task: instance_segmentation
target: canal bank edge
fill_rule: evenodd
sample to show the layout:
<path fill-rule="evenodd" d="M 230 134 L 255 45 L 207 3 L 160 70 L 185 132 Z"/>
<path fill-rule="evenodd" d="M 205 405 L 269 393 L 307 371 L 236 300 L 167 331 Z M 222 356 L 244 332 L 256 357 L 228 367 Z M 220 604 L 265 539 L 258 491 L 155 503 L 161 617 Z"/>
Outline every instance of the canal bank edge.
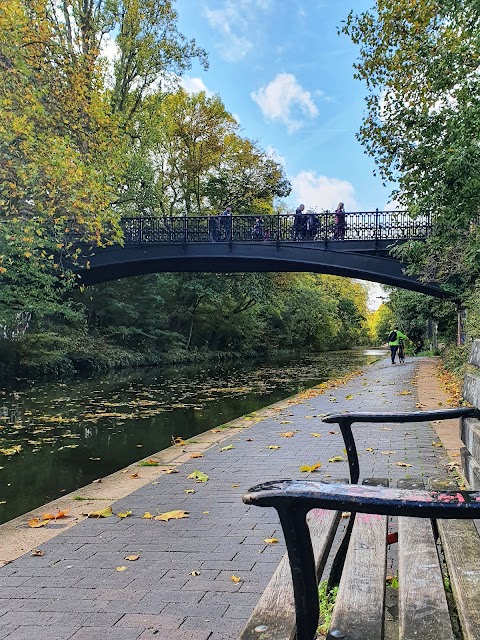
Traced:
<path fill-rule="evenodd" d="M 193 453 L 201 453 L 233 437 L 245 429 L 293 404 L 299 404 L 308 398 L 345 384 L 354 377 L 360 375 L 361 371 L 355 371 L 337 380 L 331 380 L 239 418 L 194 437 L 179 445 L 175 445 L 144 458 L 144 462 L 153 458 L 159 462 L 159 466 L 141 466 L 142 460 L 136 462 L 123 469 L 102 478 L 20 516 L 0 526 L 0 567 L 39 546 L 82 521 L 87 513 L 108 507 L 175 468 L 190 459 Z M 438 366 L 438 358 L 423 358 L 418 360 L 415 374 L 418 402 L 422 409 L 438 408 L 439 403 L 446 404 L 448 398 L 435 374 Z M 459 450 L 462 445 L 458 435 L 458 421 L 450 421 L 448 426 L 432 424 L 453 464 L 459 464 Z M 55 513 L 68 511 L 68 516 L 38 528 L 28 527 L 28 521 L 34 518 L 41 519 L 44 513 Z"/>

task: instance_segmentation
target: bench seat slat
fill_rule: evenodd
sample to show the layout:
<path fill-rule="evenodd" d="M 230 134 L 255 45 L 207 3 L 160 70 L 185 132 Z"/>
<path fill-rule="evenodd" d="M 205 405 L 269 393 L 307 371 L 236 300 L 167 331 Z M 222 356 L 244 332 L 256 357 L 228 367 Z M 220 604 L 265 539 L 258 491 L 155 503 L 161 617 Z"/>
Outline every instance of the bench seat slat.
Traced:
<path fill-rule="evenodd" d="M 330 630 L 339 630 L 350 640 L 380 640 L 383 636 L 384 600 L 385 592 L 387 517 L 374 514 L 357 513 L 347 554 L 331 623 Z"/>
<path fill-rule="evenodd" d="M 398 521 L 399 587 L 399 637 L 405 640 L 412 640 L 420 638 L 424 640 L 453 640 L 453 634 L 436 545 L 430 520 L 410 517 L 401 517 Z"/>
<path fill-rule="evenodd" d="M 287 554 L 285 554 L 256 606 L 241 635 L 238 640 L 292 640 L 295 636 L 295 611 L 291 573 Z M 308 514 L 308 521 L 318 576 L 322 573 L 333 541 L 340 518 L 339 512 L 315 509 Z M 268 628 L 260 634 L 254 630 L 262 625 Z"/>
<path fill-rule="evenodd" d="M 476 530 L 475 524 L 471 520 L 459 521 L 437 520 L 438 527 L 449 573 L 452 588 L 462 628 L 464 640 L 480 640 L 480 538 Z"/>

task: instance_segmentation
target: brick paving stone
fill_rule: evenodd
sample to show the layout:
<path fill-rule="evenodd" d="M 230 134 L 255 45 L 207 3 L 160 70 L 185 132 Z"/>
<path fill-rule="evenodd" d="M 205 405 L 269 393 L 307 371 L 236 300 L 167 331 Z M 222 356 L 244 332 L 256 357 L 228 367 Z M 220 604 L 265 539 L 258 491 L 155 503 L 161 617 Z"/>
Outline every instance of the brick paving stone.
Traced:
<path fill-rule="evenodd" d="M 324 414 L 343 411 L 404 411 L 414 409 L 416 401 L 414 378 L 416 364 L 410 360 L 403 366 L 391 366 L 387 358 L 368 367 L 351 381 L 304 400 L 297 399 L 231 438 L 234 450 L 219 452 L 223 442 L 206 451 L 202 459 L 185 461 L 177 474 L 164 475 L 114 504 L 113 511 L 134 510 L 131 518 L 86 519 L 43 545 L 44 557 L 26 555 L 0 569 L 0 637 L 10 640 L 42 639 L 95 640 L 230 640 L 238 635 L 284 553 L 283 537 L 276 511 L 243 505 L 241 497 L 252 485 L 274 478 L 349 478 L 347 461 L 332 463 L 328 459 L 343 454 L 344 445 L 338 427 L 321 422 Z M 448 461 L 444 450 L 431 445 L 438 437 L 429 423 L 397 424 L 369 424 L 353 425 L 360 461 L 361 477 L 388 477 L 392 484 L 405 476 L 441 477 L 447 474 Z M 139 519 L 145 511 L 158 512 L 184 508 L 190 515 L 186 519 L 164 522 Z M 210 475 L 207 484 L 195 483 L 185 477 L 196 468 Z M 299 466 L 319 461 L 323 465 L 316 474 L 301 474 Z M 280 544 L 265 545 L 264 538 L 277 537 Z M 141 557 L 130 564 L 124 556 L 136 553 Z M 296 431 L 290 439 L 278 435 L 286 431 Z M 125 572 L 115 572 L 115 566 L 128 566 Z M 230 579 L 233 574 L 242 579 L 237 585 Z M 408 462 L 412 467 L 399 467 L 397 462 Z M 272 444 L 282 447 L 276 451 L 267 448 Z M 188 488 L 196 489 L 194 494 L 183 493 Z M 191 571 L 200 571 L 200 576 L 192 576 Z M 322 433 L 316 439 L 311 433 Z"/>

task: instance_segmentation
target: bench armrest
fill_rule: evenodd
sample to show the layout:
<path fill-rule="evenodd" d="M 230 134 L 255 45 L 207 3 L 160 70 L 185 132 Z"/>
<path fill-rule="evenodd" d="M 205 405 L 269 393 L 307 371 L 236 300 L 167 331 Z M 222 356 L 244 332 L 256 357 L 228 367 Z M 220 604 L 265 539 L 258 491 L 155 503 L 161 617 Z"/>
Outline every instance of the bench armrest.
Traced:
<path fill-rule="evenodd" d="M 368 412 L 352 412 L 337 414 L 329 414 L 322 419 L 323 422 L 330 423 L 338 423 L 347 419 L 350 423 L 357 422 L 371 422 L 375 423 L 386 422 L 418 422 L 436 420 L 444 420 L 475 415 L 480 413 L 475 407 L 459 407 L 461 408 L 433 410 L 431 411 L 393 412 L 382 413 Z"/>
<path fill-rule="evenodd" d="M 354 438 L 352 433 L 351 426 L 354 422 L 368 422 L 372 423 L 393 422 L 398 422 L 402 423 L 440 420 L 479 415 L 479 410 L 474 407 L 461 407 L 461 408 L 437 410 L 431 411 L 421 411 L 390 413 L 380 413 L 358 412 L 335 414 L 330 414 L 324 417 L 322 421 L 329 424 L 334 423 L 339 425 L 344 441 L 348 459 L 351 483 L 356 484 L 359 478 L 359 465 L 357 452 Z"/>

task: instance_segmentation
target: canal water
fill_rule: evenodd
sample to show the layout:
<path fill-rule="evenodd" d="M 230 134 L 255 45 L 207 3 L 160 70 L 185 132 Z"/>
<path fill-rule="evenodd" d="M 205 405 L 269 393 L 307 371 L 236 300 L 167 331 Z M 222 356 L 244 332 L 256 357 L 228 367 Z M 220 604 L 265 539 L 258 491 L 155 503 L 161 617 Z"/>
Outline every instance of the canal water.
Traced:
<path fill-rule="evenodd" d="M 353 351 L 321 354 L 288 361 L 238 363 L 218 366 L 135 369 L 126 373 L 109 373 L 90 379 L 76 379 L 61 383 L 43 383 L 16 390 L 0 390 L 0 524 L 134 462 L 168 447 L 175 437 L 189 438 L 327 380 L 361 368 L 384 355 L 383 351 Z"/>

